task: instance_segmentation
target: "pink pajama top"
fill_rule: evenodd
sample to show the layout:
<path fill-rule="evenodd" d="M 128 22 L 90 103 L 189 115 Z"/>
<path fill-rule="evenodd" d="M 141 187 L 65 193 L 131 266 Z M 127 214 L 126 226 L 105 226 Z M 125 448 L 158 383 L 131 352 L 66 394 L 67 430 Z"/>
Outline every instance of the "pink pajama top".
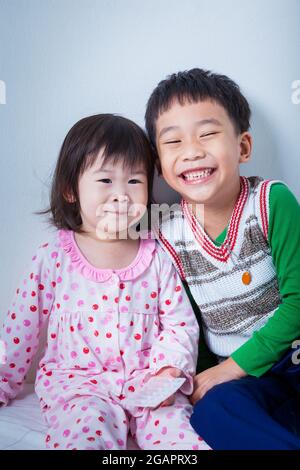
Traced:
<path fill-rule="evenodd" d="M 180 390 L 186 394 L 192 393 L 192 378 L 194 374 L 198 350 L 198 324 L 179 277 L 169 259 L 152 238 L 141 240 L 139 250 L 133 262 L 126 268 L 115 270 L 94 268 L 85 258 L 77 245 L 72 231 L 61 230 L 56 232 L 52 241 L 39 247 L 27 271 L 20 284 L 5 320 L 0 336 L 6 347 L 6 363 L 0 366 L 0 402 L 6 404 L 20 391 L 33 357 L 37 350 L 42 328 L 48 325 L 46 347 L 39 365 L 35 387 L 43 409 L 55 402 L 63 403 L 75 395 L 98 393 L 102 396 L 124 401 L 147 374 L 156 372 L 163 367 L 170 366 L 180 368 L 188 379 Z"/>

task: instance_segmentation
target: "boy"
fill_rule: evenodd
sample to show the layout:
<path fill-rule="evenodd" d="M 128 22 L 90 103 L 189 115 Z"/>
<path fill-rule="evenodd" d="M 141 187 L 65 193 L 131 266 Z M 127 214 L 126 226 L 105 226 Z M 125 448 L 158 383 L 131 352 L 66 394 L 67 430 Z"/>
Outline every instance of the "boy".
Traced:
<path fill-rule="evenodd" d="M 192 403 L 196 403 L 191 421 L 195 429 L 215 449 L 300 449 L 300 406 L 299 387 L 300 367 L 294 367 L 291 361 L 293 343 L 300 335 L 300 209 L 297 200 L 284 184 L 255 177 L 240 177 L 239 164 L 249 162 L 252 146 L 252 138 L 249 132 L 250 111 L 249 104 L 237 85 L 227 77 L 198 69 L 172 75 L 157 85 L 148 102 L 145 118 L 147 131 L 158 160 L 159 169 L 168 184 L 182 195 L 181 208 L 163 217 L 157 231 L 159 241 L 172 258 L 201 312 L 200 321 L 208 347 L 217 356 L 219 364 L 202 372 L 195 377 Z"/>

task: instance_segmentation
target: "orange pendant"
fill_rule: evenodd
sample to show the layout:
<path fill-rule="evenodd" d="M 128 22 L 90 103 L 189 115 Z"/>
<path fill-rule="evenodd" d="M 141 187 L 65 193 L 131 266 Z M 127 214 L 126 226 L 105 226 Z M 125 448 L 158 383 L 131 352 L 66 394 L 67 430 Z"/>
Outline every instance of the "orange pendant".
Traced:
<path fill-rule="evenodd" d="M 242 281 L 245 285 L 249 285 L 250 284 L 252 279 L 251 276 L 250 272 L 247 271 L 243 273 L 242 277 Z"/>

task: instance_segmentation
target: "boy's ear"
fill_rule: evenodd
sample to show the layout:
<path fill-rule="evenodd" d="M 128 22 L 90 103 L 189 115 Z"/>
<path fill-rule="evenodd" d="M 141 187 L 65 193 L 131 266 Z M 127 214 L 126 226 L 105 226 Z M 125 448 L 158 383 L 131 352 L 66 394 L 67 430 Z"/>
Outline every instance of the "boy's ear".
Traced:
<path fill-rule="evenodd" d="M 252 149 L 252 137 L 250 133 L 249 132 L 245 132 L 240 135 L 240 152 L 239 163 L 246 163 L 250 160 Z"/>

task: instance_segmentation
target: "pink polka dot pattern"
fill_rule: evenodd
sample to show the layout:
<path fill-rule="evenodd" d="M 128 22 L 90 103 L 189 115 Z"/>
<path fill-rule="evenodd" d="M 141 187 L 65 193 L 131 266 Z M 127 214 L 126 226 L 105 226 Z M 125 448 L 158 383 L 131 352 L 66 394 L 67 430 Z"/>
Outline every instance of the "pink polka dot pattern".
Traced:
<path fill-rule="evenodd" d="M 41 330 L 47 325 L 47 347 L 39 366 L 36 381 L 36 392 L 40 400 L 42 411 L 49 428 L 46 438 L 46 448 L 54 449 L 125 449 L 129 427 L 134 430 L 135 438 L 142 449 L 209 448 L 204 441 L 200 441 L 189 424 L 191 406 L 183 393 L 177 392 L 175 406 L 154 410 L 128 409 L 126 404 L 127 394 L 133 394 L 147 375 L 167 366 L 180 368 L 188 378 L 181 391 L 188 395 L 192 390 L 192 382 L 197 354 L 198 325 L 178 275 L 166 255 L 151 239 L 142 241 L 137 257 L 131 265 L 121 270 L 101 270 L 92 266 L 84 259 L 75 242 L 73 232 L 60 231 L 52 241 L 39 247 L 9 309 L 1 334 L 6 346 L 6 362 L 0 369 L 0 401 L 6 403 L 16 395 L 23 382 L 37 348 Z"/>

